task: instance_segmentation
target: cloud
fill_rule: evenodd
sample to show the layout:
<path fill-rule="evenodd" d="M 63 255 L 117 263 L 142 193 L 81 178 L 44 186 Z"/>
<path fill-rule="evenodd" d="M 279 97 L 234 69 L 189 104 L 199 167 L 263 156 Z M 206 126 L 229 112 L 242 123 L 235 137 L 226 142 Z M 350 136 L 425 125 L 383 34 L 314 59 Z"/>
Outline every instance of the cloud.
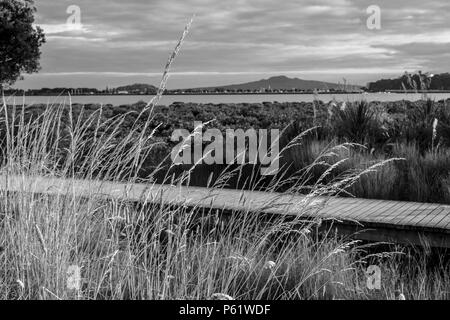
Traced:
<path fill-rule="evenodd" d="M 367 7 L 375 3 L 370 0 L 288 0 L 281 2 L 266 0 L 234 0 L 230 1 L 214 0 L 130 0 L 126 2 L 115 0 L 78 0 L 77 4 L 81 10 L 81 25 L 76 31 L 66 24 L 68 7 L 73 4 L 71 0 L 39 0 L 36 23 L 44 28 L 48 41 L 43 50 L 42 61 L 42 79 L 57 78 L 51 74 L 73 75 L 78 71 L 77 78 L 93 77 L 93 73 L 102 74 L 106 81 L 113 77 L 130 78 L 146 74 L 155 77 L 161 70 L 191 14 L 196 14 L 193 26 L 173 69 L 175 77 L 182 77 L 187 87 L 194 77 L 207 79 L 222 76 L 237 82 L 244 77 L 278 73 L 290 74 L 298 76 L 306 75 L 329 76 L 327 80 L 333 80 L 339 75 L 367 74 L 397 72 L 407 69 L 419 69 L 434 71 L 450 71 L 450 61 L 445 51 L 450 43 L 450 32 L 448 28 L 450 17 L 450 3 L 446 0 L 433 0 L 425 2 L 421 0 L 376 0 L 381 9 L 382 30 L 368 30 L 366 26 Z"/>
<path fill-rule="evenodd" d="M 87 29 L 84 25 L 80 24 L 69 24 L 65 23 L 63 24 L 43 24 L 39 25 L 43 30 L 47 36 L 50 36 L 54 34 L 67 33 L 81 33 L 81 34 L 90 32 Z"/>

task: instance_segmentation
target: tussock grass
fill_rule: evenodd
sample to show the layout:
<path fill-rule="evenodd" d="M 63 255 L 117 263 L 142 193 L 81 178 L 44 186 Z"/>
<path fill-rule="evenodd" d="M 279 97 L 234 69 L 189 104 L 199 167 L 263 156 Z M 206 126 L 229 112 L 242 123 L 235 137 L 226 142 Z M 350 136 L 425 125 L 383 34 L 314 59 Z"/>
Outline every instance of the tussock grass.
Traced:
<path fill-rule="evenodd" d="M 167 65 L 157 97 L 138 112 L 138 119 L 146 119 L 143 127 L 136 120 L 125 137 L 120 136 L 121 124 L 127 120 L 127 114 L 118 115 L 105 122 L 100 121 L 103 107 L 90 114 L 82 113 L 75 119 L 71 106 L 50 106 L 37 117 L 26 119 L 24 106 L 18 108 L 3 106 L 0 117 L 4 129 L 1 156 L 1 174 L 7 185 L 11 177 L 55 177 L 67 179 L 69 187 L 66 192 L 53 195 L 34 194 L 32 185 L 24 185 L 16 192 L 0 191 L 0 299 L 207 299 L 222 293 L 238 299 L 393 299 L 397 290 L 402 290 L 408 298 L 449 298 L 448 264 L 429 272 L 413 262 L 404 269 L 401 261 L 393 259 L 402 255 L 370 255 L 366 245 L 328 233 L 316 233 L 321 221 L 302 221 L 302 214 L 290 221 L 279 217 L 268 219 L 256 212 L 240 211 L 207 210 L 198 207 L 172 206 L 143 199 L 139 204 L 119 199 L 104 199 L 94 188 L 84 197 L 79 197 L 70 183 L 75 179 L 147 183 L 151 187 L 159 166 L 142 178 L 142 165 L 158 145 L 151 122 L 153 109 L 164 89 L 169 68 L 186 34 L 187 28 Z M 347 153 L 358 146 L 346 143 L 314 148 L 315 159 L 312 164 L 298 169 L 286 192 L 296 194 L 308 192 L 300 211 L 312 213 L 322 208 L 314 200 L 319 196 L 334 197 L 354 186 L 362 177 L 390 163 L 390 159 L 383 159 L 370 165 L 343 171 L 335 178 L 332 173 L 348 162 Z M 375 259 L 383 270 L 382 290 L 374 292 L 366 287 L 366 266 Z M 245 180 L 240 169 L 231 169 L 223 171 L 219 179 L 208 187 L 220 191 L 234 176 Z M 189 184 L 192 169 L 180 176 L 167 176 L 165 182 L 174 185 Z M 267 187 L 267 191 L 275 190 L 291 177 L 275 176 Z M 301 144 L 303 133 L 289 141 L 282 153 Z M 312 186 L 306 183 L 318 166 L 325 169 Z M 251 182 L 255 188 L 261 182 L 256 178 Z"/>
<path fill-rule="evenodd" d="M 144 201 L 139 205 L 116 199 L 104 200 L 93 190 L 89 196 L 80 198 L 69 188 L 65 194 L 51 195 L 33 195 L 24 184 L 22 192 L 9 193 L 2 191 L 0 198 L 0 245 L 5 249 L 0 254 L 0 298 L 35 299 L 207 299 L 220 292 L 238 299 L 365 299 L 372 298 L 391 299 L 402 285 L 408 298 L 447 298 L 449 283 L 445 267 L 427 274 L 414 263 L 404 270 L 394 258 L 380 263 L 389 281 L 383 281 L 383 289 L 375 294 L 366 287 L 365 269 L 369 261 L 364 252 L 364 245 L 332 235 L 318 236 L 314 232 L 320 221 L 301 223 L 301 215 L 292 222 L 278 218 L 267 220 L 253 212 L 237 212 L 205 211 L 198 208 L 172 207 Z M 3 112 L 3 120 L 6 124 L 7 149 L 2 152 L 2 176 L 53 177 L 118 181 L 135 183 L 143 153 L 150 152 L 154 146 L 151 135 L 146 136 L 136 127 L 125 141 L 115 139 L 118 125 L 124 118 L 116 118 L 107 123 L 97 123 L 94 115 L 83 121 L 74 119 L 70 128 L 59 127 L 65 112 L 62 108 L 49 106 L 42 116 L 27 124 L 23 118 L 11 119 Z M 312 202 L 316 196 L 334 196 L 356 184 L 365 174 L 390 164 L 384 161 L 362 168 L 354 168 L 325 183 L 327 175 L 346 163 L 347 156 L 357 145 L 329 145 L 321 151 L 315 146 L 316 162 L 298 172 L 306 177 L 319 165 L 327 168 L 315 185 L 309 188 L 303 210 L 308 213 L 321 208 Z M 82 274 L 76 289 L 70 289 L 67 283 L 71 266 L 78 266 Z M 286 191 L 293 194 L 305 191 L 304 179 L 299 179 Z M 240 172 L 223 172 L 222 181 L 210 187 L 221 189 L 230 177 Z M 176 185 L 189 180 L 187 174 L 176 179 L 168 177 L 166 181 Z M 100 136 L 86 129 L 94 123 L 96 133 L 106 128 Z M 300 144 L 302 137 L 297 138 L 287 148 Z M 283 181 L 275 179 L 271 186 L 275 188 Z M 432 285 L 423 286 L 429 277 L 433 277 Z M 145 181 L 152 186 L 151 173 Z"/>

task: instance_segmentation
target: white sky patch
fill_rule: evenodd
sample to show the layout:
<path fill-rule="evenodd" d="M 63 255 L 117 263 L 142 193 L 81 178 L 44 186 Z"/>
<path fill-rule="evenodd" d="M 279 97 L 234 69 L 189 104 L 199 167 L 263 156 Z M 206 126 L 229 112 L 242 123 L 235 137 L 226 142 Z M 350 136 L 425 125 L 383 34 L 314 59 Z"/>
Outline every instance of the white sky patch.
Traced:
<path fill-rule="evenodd" d="M 46 40 L 76 41 L 89 42 L 104 42 L 109 40 L 122 34 L 119 30 L 105 30 L 105 28 L 93 25 L 75 24 L 71 24 L 66 23 L 62 24 L 43 24 L 37 25 L 42 28 L 46 36 Z"/>
<path fill-rule="evenodd" d="M 46 36 L 46 39 L 50 41 L 52 40 L 55 41 L 59 41 L 63 42 L 67 45 L 68 40 L 69 42 L 75 45 L 77 44 L 74 42 L 100 42 L 104 43 L 108 40 L 105 38 L 93 38 L 78 36 L 68 36 L 52 35 L 48 35 L 50 36 Z"/>
<path fill-rule="evenodd" d="M 312 5 L 314 6 L 309 6 L 304 8 L 303 11 L 304 14 L 308 14 L 313 15 L 320 14 L 328 12 L 333 12 L 334 8 L 330 6 L 320 5 Z"/>
<path fill-rule="evenodd" d="M 82 24 L 70 24 L 64 23 L 62 24 L 39 24 L 38 26 L 42 28 L 44 32 L 47 36 L 50 35 L 65 33 L 80 34 L 84 34 L 89 33 L 89 31 L 88 27 Z"/>

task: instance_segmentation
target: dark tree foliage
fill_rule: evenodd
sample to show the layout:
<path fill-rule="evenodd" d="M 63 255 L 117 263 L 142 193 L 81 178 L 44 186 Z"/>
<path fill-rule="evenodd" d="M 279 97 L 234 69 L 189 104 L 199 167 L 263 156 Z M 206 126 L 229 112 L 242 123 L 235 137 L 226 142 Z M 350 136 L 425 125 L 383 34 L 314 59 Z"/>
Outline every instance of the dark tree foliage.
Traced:
<path fill-rule="evenodd" d="M 20 0 L 0 0 L 0 88 L 4 85 L 10 85 L 20 78 L 23 73 L 30 73 L 37 72 L 40 68 L 39 59 L 41 54 L 40 49 L 41 45 L 45 42 L 45 37 L 42 29 L 34 25 L 34 14 L 36 10 L 33 1 L 29 0 L 22 1 Z"/>
<path fill-rule="evenodd" d="M 418 73 L 410 76 L 404 75 L 398 78 L 392 79 L 384 79 L 369 83 L 367 89 L 372 92 L 378 92 L 398 90 L 405 90 L 403 89 L 412 90 L 450 90 L 450 73 L 435 74 L 432 78 L 426 79 L 430 82 L 426 83 L 423 78 L 425 74 Z M 423 84 L 426 88 L 422 88 Z"/>

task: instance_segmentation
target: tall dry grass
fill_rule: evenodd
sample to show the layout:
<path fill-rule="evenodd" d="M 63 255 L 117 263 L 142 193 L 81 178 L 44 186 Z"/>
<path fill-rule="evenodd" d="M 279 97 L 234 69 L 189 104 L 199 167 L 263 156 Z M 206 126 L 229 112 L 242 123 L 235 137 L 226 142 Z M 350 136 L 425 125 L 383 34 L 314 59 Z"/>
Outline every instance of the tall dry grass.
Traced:
<path fill-rule="evenodd" d="M 238 299 L 294 299 L 393 298 L 397 289 L 403 285 L 409 298 L 420 297 L 447 297 L 448 279 L 439 272 L 432 273 L 437 286 L 420 290 L 415 286 L 417 279 L 408 279 L 413 272 L 405 272 L 390 260 L 381 264 L 391 280 L 384 282 L 383 290 L 375 294 L 365 287 L 365 268 L 368 262 L 362 253 L 364 248 L 361 244 L 332 235 L 318 237 L 313 234 L 320 220 L 301 224 L 301 214 L 293 221 L 278 219 L 268 221 L 256 212 L 227 212 L 180 206 L 175 207 L 143 200 L 140 205 L 117 199 L 104 199 L 93 188 L 87 197 L 79 197 L 70 187 L 66 193 L 54 195 L 37 195 L 29 192 L 34 186 L 24 185 L 21 192 L 1 192 L 0 244 L 4 249 L 0 256 L 0 297 L 5 298 L 33 299 L 207 299 L 218 293 L 226 294 Z M 9 113 L 3 114 L 6 125 L 6 149 L 3 153 L 2 177 L 25 177 L 31 181 L 37 176 L 65 178 L 70 186 L 72 179 L 120 181 L 135 184 L 140 161 L 138 150 L 151 151 L 154 144 L 151 137 L 144 140 L 134 139 L 143 135 L 137 129 L 126 141 L 116 140 L 117 126 L 123 118 L 112 119 L 110 123 L 98 123 L 93 115 L 85 121 L 73 119 L 69 128 L 60 128 L 61 119 L 65 114 L 61 106 L 49 106 L 42 116 L 27 124 L 22 116 L 12 120 Z M 358 182 L 360 178 L 378 168 L 380 164 L 347 172 L 336 179 L 325 183 L 327 176 L 349 160 L 345 156 L 356 146 L 347 144 L 329 146 L 318 153 L 315 163 L 299 172 L 307 177 L 317 165 L 328 168 L 313 187 L 309 189 L 302 211 L 311 213 L 322 208 L 312 203 L 317 196 L 332 197 Z M 80 267 L 80 280 L 75 281 L 76 289 L 68 285 L 68 271 L 73 266 Z M 209 187 L 218 191 L 226 184 L 228 179 L 239 172 L 223 172 L 221 182 Z M 297 194 L 305 190 L 304 180 L 299 180 L 287 192 Z M 188 173 L 174 181 L 170 176 L 166 182 L 177 185 L 189 179 Z M 93 135 L 87 128 L 94 123 L 95 132 L 106 126 L 101 135 Z M 301 143 L 302 136 L 292 140 L 289 148 Z M 283 182 L 274 178 L 273 189 Z M 149 187 L 153 185 L 151 175 L 146 179 Z M 62 142 L 68 142 L 68 148 L 60 149 Z M 330 163 L 323 160 L 330 158 L 338 158 Z"/>
<path fill-rule="evenodd" d="M 74 117 L 70 105 L 48 106 L 39 117 L 26 120 L 24 106 L 3 106 L 0 120 L 4 126 L 1 160 L 1 176 L 5 184 L 0 194 L 0 299 L 207 299 L 223 293 L 237 299 L 341 299 L 394 298 L 396 290 L 403 287 L 408 298 L 448 298 L 449 280 L 445 268 L 425 275 L 433 277 L 435 285 L 422 290 L 418 285 L 426 279 L 415 264 L 404 270 L 392 259 L 379 261 L 389 280 L 383 282 L 383 288 L 375 294 L 367 288 L 365 270 L 371 256 L 365 253 L 366 246 L 348 239 L 340 238 L 334 234 L 315 234 L 321 220 L 302 222 L 302 213 L 314 213 L 321 209 L 314 200 L 319 196 L 333 197 L 355 184 L 359 178 L 390 162 L 382 161 L 370 166 L 344 172 L 338 179 L 326 180 L 334 171 L 349 160 L 344 158 L 330 163 L 324 159 L 338 157 L 356 146 L 349 144 L 333 145 L 322 150 L 312 164 L 298 171 L 306 178 L 319 166 L 327 168 L 313 186 L 306 186 L 304 178 L 292 182 L 286 193 L 298 194 L 308 188 L 308 193 L 297 217 L 290 221 L 277 217 L 266 220 L 260 212 L 211 210 L 198 207 L 172 206 L 143 198 L 138 204 L 122 199 L 106 199 L 93 187 L 83 198 L 77 195 L 73 179 L 146 183 L 151 189 L 157 168 L 144 179 L 139 174 L 144 160 L 151 154 L 158 142 L 154 140 L 154 127 L 134 125 L 125 138 L 118 139 L 121 124 L 127 115 L 117 116 L 103 123 L 99 121 L 103 108 L 87 116 Z M 68 187 L 66 192 L 54 194 L 35 194 L 29 182 L 38 176 L 66 179 Z M 210 190 L 221 190 L 234 175 L 240 175 L 240 170 L 225 170 Z M 188 184 L 191 170 L 176 178 L 167 175 L 166 182 L 175 185 Z M 139 112 L 139 117 L 145 117 L 150 124 L 152 106 L 158 101 L 158 97 Z M 170 57 L 158 93 L 163 94 L 169 68 L 176 55 Z M 6 191 L 12 178 L 22 186 L 16 193 Z M 285 180 L 275 176 L 267 191 L 275 190 Z M 300 145 L 304 135 L 300 134 L 287 145 L 287 149 Z M 177 46 L 176 53 L 186 34 L 186 30 Z M 67 127 L 62 123 L 65 116 L 69 119 Z"/>

